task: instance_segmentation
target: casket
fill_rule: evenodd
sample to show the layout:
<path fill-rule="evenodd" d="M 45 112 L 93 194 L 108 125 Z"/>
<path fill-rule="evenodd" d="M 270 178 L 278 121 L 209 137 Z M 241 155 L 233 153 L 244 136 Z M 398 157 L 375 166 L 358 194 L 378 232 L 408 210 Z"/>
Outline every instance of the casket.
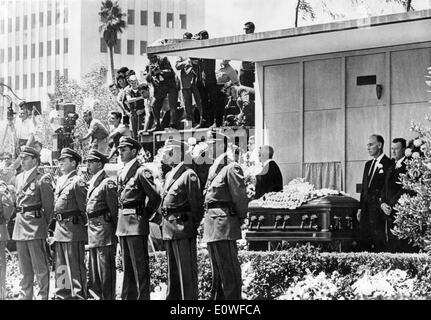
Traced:
<path fill-rule="evenodd" d="M 285 209 L 264 208 L 260 206 L 258 201 L 253 201 L 249 203 L 248 218 L 248 229 L 246 233 L 246 239 L 249 243 L 251 249 L 262 249 L 262 242 L 266 243 L 266 247 L 271 248 L 270 243 L 284 241 L 295 243 L 302 242 L 309 242 L 330 244 L 332 249 L 340 250 L 354 250 L 357 245 L 359 228 L 358 222 L 356 217 L 359 206 L 359 202 L 355 199 L 351 197 L 340 195 L 329 195 L 312 200 L 293 210 Z"/>

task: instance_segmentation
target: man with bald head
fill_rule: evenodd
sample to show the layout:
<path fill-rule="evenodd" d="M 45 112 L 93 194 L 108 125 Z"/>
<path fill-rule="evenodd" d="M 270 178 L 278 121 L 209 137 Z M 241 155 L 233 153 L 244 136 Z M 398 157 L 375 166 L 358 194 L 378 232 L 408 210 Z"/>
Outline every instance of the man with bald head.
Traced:
<path fill-rule="evenodd" d="M 95 149 L 102 153 L 107 153 L 108 145 L 108 141 L 109 131 L 101 121 L 97 119 L 93 118 L 92 111 L 88 109 L 84 111 L 83 116 L 84 121 L 88 124 L 88 132 L 84 136 L 80 138 L 81 141 L 85 140 L 90 139 L 90 144 L 92 149 Z"/>
<path fill-rule="evenodd" d="M 259 156 L 259 160 L 262 164 L 262 168 L 261 172 L 256 175 L 256 185 L 255 192 L 256 190 L 255 198 L 257 199 L 261 197 L 265 194 L 269 192 L 277 192 L 282 190 L 283 186 L 282 175 L 279 167 L 273 159 L 274 151 L 273 147 L 269 145 L 265 145 L 260 147 L 258 155 Z"/>
<path fill-rule="evenodd" d="M 380 198 L 385 182 L 385 176 L 390 167 L 393 163 L 391 159 L 386 156 L 383 152 L 384 140 L 381 135 L 373 134 L 368 138 L 367 148 L 368 152 L 372 159 L 366 162 L 363 175 L 362 183 L 362 187 L 360 199 L 360 209 L 358 213 L 358 217 L 360 224 L 360 242 L 362 250 L 373 251 L 380 251 L 384 250 L 386 246 L 385 235 L 385 214 L 380 208 Z"/>

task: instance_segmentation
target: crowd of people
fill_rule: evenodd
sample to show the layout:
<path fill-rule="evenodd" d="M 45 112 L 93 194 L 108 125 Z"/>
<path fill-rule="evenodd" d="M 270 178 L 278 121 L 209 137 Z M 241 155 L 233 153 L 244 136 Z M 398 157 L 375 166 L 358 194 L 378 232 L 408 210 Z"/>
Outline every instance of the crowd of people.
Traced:
<path fill-rule="evenodd" d="M 247 214 L 248 200 L 243 170 L 238 163 L 238 153 L 228 136 L 210 129 L 204 142 L 190 144 L 169 138 L 159 152 L 161 159 L 159 172 L 139 161 L 138 157 L 142 150 L 140 143 L 129 136 L 120 136 L 117 147 L 123 166 L 116 179 L 108 176 L 105 166 L 109 161 L 107 155 L 93 148 L 83 159 L 74 149 L 63 148 L 58 160 L 61 174 L 58 178 L 49 173 L 45 174 L 38 170 L 41 160 L 41 153 L 32 146 L 22 146 L 19 158 L 21 171 L 14 179 L 12 186 L 2 181 L 0 187 L 0 197 L 2 209 L 0 216 L 0 268 L 2 276 L 0 282 L 4 299 L 5 245 L 10 236 L 6 227 L 8 220 L 15 217 L 11 238 L 15 241 L 22 278 L 20 284 L 20 299 L 48 299 L 53 289 L 55 299 L 87 299 L 90 294 L 97 299 L 116 299 L 116 249 L 119 244 L 124 276 L 122 282 L 121 299 L 150 299 L 149 242 L 154 250 L 155 244 L 148 240 L 151 225 L 158 225 L 167 257 L 167 299 L 198 299 L 197 254 L 197 242 L 198 228 L 203 228 L 203 241 L 207 247 L 212 268 L 212 281 L 211 298 L 216 299 L 241 299 L 241 272 L 238 260 L 236 240 L 242 238 L 241 229 Z M 259 149 L 258 159 L 266 168 L 271 161 L 274 151 L 269 145 Z M 84 161 L 91 178 L 87 181 L 77 171 L 78 165 Z M 279 190 L 283 181 L 278 181 L 275 185 L 267 182 L 263 183 L 268 192 Z M 49 276 L 51 264 L 55 274 L 55 288 L 50 288 Z M 120 123 L 121 113 L 112 113 L 112 122 Z M 88 250 L 88 265 L 85 258 L 86 245 Z M 35 280 L 40 291 L 34 291 Z"/>
<path fill-rule="evenodd" d="M 173 68 L 167 57 L 163 57 L 153 54 L 148 54 L 149 63 L 145 69 L 145 80 L 140 82 L 135 72 L 127 67 L 123 67 L 118 70 L 116 76 L 116 83 L 110 84 L 110 89 L 123 113 L 123 124 L 130 126 L 132 137 L 137 139 L 139 132 L 150 132 L 168 129 L 179 129 L 202 128 L 226 126 L 254 126 L 254 96 L 255 66 L 253 62 L 243 61 L 239 72 L 230 65 L 230 60 L 222 60 L 220 66 L 216 68 L 216 59 L 199 59 L 191 57 L 179 57 Z M 186 40 L 204 40 L 209 38 L 208 32 L 203 30 L 194 35 L 188 32 L 182 37 Z M 246 33 L 253 33 L 255 29 L 253 22 L 247 22 L 244 28 Z"/>

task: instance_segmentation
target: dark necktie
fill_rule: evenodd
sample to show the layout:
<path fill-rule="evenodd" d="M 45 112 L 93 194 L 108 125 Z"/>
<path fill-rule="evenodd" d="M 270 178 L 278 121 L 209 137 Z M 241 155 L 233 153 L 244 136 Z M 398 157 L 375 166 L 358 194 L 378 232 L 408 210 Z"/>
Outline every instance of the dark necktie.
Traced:
<path fill-rule="evenodd" d="M 368 174 L 369 177 L 371 177 L 373 173 L 376 161 L 376 159 L 373 159 L 370 169 L 369 173 Z"/>

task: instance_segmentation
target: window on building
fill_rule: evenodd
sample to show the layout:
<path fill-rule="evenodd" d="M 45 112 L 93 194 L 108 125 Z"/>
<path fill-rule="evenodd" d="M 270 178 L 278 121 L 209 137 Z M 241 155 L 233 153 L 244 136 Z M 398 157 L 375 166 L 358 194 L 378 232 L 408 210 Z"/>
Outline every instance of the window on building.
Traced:
<path fill-rule="evenodd" d="M 146 11 L 140 11 L 140 15 L 141 25 L 148 25 L 148 12 Z"/>
<path fill-rule="evenodd" d="M 63 76 L 67 82 L 68 79 L 68 70 L 66 67 L 63 71 Z"/>
<path fill-rule="evenodd" d="M 5 54 L 4 49 L 0 49 L 0 63 L 4 63 Z"/>
<path fill-rule="evenodd" d="M 116 45 L 114 47 L 114 53 L 117 54 L 121 54 L 121 39 L 117 39 Z"/>
<path fill-rule="evenodd" d="M 28 46 L 26 45 L 24 45 L 23 48 L 23 59 L 27 59 Z"/>
<path fill-rule="evenodd" d="M 8 18 L 8 31 L 9 33 L 12 32 L 12 18 Z"/>
<path fill-rule="evenodd" d="M 140 53 L 141 55 L 145 53 L 146 53 L 147 49 L 147 41 L 140 41 Z"/>
<path fill-rule="evenodd" d="M 28 16 L 26 15 L 24 15 L 23 25 L 23 29 L 26 30 L 27 30 L 28 26 Z"/>
<path fill-rule="evenodd" d="M 35 73 L 32 73 L 31 76 L 31 88 L 35 88 Z"/>
<path fill-rule="evenodd" d="M 52 46 L 52 41 L 50 40 L 48 41 L 47 42 L 47 56 L 51 56 Z"/>
<path fill-rule="evenodd" d="M 20 47 L 18 46 L 16 46 L 15 55 L 15 61 L 19 61 L 20 57 Z"/>
<path fill-rule="evenodd" d="M 153 18 L 154 22 L 154 26 L 159 27 L 161 26 L 161 13 L 159 12 L 154 12 Z"/>
<path fill-rule="evenodd" d="M 69 13 L 68 8 L 65 8 L 64 11 L 64 23 L 68 23 L 68 17 Z"/>
<path fill-rule="evenodd" d="M 39 72 L 39 87 L 43 87 L 43 72 Z"/>
<path fill-rule="evenodd" d="M 12 87 L 12 77 L 10 76 L 8 76 L 8 81 L 7 85 L 10 87 Z"/>
<path fill-rule="evenodd" d="M 166 27 L 169 28 L 174 28 L 174 17 L 173 13 L 167 13 L 167 22 Z"/>
<path fill-rule="evenodd" d="M 15 27 L 15 31 L 19 31 L 20 21 L 19 17 L 16 17 Z"/>
<path fill-rule="evenodd" d="M 134 53 L 134 40 L 127 40 L 127 54 L 129 55 L 133 55 Z"/>
<path fill-rule="evenodd" d="M 36 22 L 36 14 L 32 13 L 34 14 L 31 14 L 31 27 L 32 29 L 35 28 Z"/>
<path fill-rule="evenodd" d="M 105 53 L 109 52 L 108 51 L 108 50 L 105 40 L 102 38 L 100 38 L 100 52 Z"/>
<path fill-rule="evenodd" d="M 60 23 L 60 11 L 58 8 L 56 11 L 55 23 L 58 24 Z"/>
<path fill-rule="evenodd" d="M 65 54 L 68 53 L 68 38 L 64 38 L 64 52 Z"/>
<path fill-rule="evenodd" d="M 58 55 L 60 54 L 60 41 L 61 40 L 57 39 L 55 41 L 55 54 Z"/>
<path fill-rule="evenodd" d="M 31 44 L 31 58 L 35 58 L 35 44 Z"/>
<path fill-rule="evenodd" d="M 47 71 L 47 86 L 50 86 L 52 83 L 52 78 L 51 80 L 52 73 L 51 71 Z"/>
<path fill-rule="evenodd" d="M 55 70 L 55 81 L 59 81 L 58 80 L 60 77 L 60 71 L 59 70 Z"/>
<path fill-rule="evenodd" d="M 8 62 L 11 62 L 12 60 L 12 47 L 9 47 L 8 50 Z"/>
<path fill-rule="evenodd" d="M 0 22 L 0 33 L 3 34 L 5 33 L 5 22 L 6 21 L 2 20 Z"/>
<path fill-rule="evenodd" d="M 186 14 L 180 14 L 179 16 L 181 24 L 181 29 L 187 29 L 187 18 Z"/>
<path fill-rule="evenodd" d="M 0 83 L 4 83 L 4 78 L 2 77 L 0 77 Z"/>
<path fill-rule="evenodd" d="M 48 11 L 47 14 L 47 24 L 48 26 L 52 24 L 52 11 Z"/>
<path fill-rule="evenodd" d="M 43 17 L 44 19 L 44 15 L 43 12 L 39 12 L 39 23 L 42 28 L 44 24 Z"/>
<path fill-rule="evenodd" d="M 134 24 L 135 16 L 134 18 L 135 12 L 135 10 L 128 10 L 127 13 L 127 23 L 128 25 L 132 25 Z"/>
<path fill-rule="evenodd" d="M 15 90 L 19 90 L 20 88 L 20 80 L 19 76 L 15 76 Z"/>
<path fill-rule="evenodd" d="M 23 89 L 27 89 L 27 76 L 25 73 L 23 76 Z"/>
<path fill-rule="evenodd" d="M 43 57 L 43 42 L 40 42 L 39 45 L 39 57 Z"/>

